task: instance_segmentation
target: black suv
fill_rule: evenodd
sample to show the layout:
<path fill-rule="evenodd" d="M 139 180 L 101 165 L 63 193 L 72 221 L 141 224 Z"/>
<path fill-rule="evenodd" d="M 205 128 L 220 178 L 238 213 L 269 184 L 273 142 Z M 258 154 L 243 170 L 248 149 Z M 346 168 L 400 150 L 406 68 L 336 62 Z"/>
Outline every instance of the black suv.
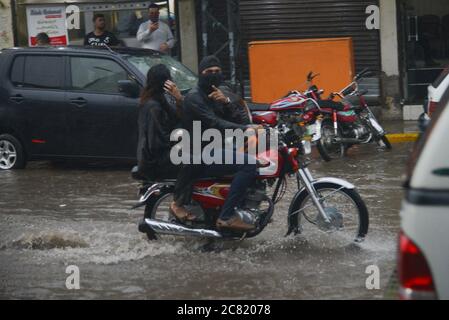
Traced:
<path fill-rule="evenodd" d="M 197 78 L 189 69 L 171 57 L 152 50 L 129 48 L 110 49 L 106 48 L 72 47 L 44 47 L 4 49 L 0 51 L 0 169 L 24 168 L 28 160 L 93 159 L 136 160 L 138 100 L 140 89 L 144 86 L 148 69 L 155 64 L 162 63 L 168 66 L 174 80 L 182 91 L 187 91 L 196 84 Z"/>

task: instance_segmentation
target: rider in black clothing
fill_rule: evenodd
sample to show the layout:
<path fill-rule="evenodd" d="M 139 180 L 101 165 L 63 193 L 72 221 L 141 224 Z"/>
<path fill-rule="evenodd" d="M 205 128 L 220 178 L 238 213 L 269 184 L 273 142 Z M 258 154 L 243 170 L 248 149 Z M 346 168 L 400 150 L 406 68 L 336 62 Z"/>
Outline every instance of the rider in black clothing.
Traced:
<path fill-rule="evenodd" d="M 138 120 L 139 134 L 137 154 L 138 164 L 138 174 L 147 181 L 154 181 L 158 179 L 176 178 L 179 170 L 179 166 L 175 166 L 170 160 L 170 152 L 172 145 L 170 142 L 170 135 L 180 122 L 182 113 L 182 105 L 178 103 L 176 109 L 168 103 L 164 93 L 166 92 L 173 94 L 174 85 L 171 81 L 171 77 L 170 72 L 165 65 L 160 64 L 152 67 L 148 72 L 147 77 L 147 83 L 142 93 Z M 174 198 L 176 202 L 172 204 L 171 209 L 177 217 L 186 220 L 193 220 L 195 216 L 187 212 L 182 205 L 182 201 L 177 200 L 183 195 L 175 188 Z M 186 184 L 181 178 L 180 180 L 182 185 Z M 179 207 L 176 203 L 180 203 Z"/>
<path fill-rule="evenodd" d="M 239 123 L 226 120 L 224 115 L 227 113 L 226 106 L 234 102 L 219 89 L 222 82 L 221 62 L 213 56 L 207 56 L 201 62 L 199 68 L 199 79 L 198 86 L 192 89 L 186 96 L 184 100 L 184 115 L 183 119 L 186 128 L 193 137 L 193 129 L 194 121 L 201 121 L 201 132 L 211 128 L 223 131 L 226 129 L 241 129 L 244 131 L 248 129 L 257 129 L 260 127 L 246 123 L 249 119 L 243 120 Z M 192 179 L 192 175 L 199 174 L 202 176 L 224 176 L 235 174 L 231 184 L 230 190 L 217 222 L 217 228 L 223 228 L 236 229 L 246 231 L 254 229 L 254 225 L 249 224 L 244 221 L 235 213 L 234 208 L 239 206 L 245 195 L 246 190 L 253 182 L 257 174 L 256 164 L 249 164 L 248 156 L 244 154 L 245 158 L 244 164 L 226 164 L 194 165 L 180 171 L 180 177 L 184 173 Z M 185 178 L 177 181 L 177 189 L 183 189 L 180 185 L 190 178 Z M 233 158 L 236 159 L 236 151 L 234 151 Z M 199 168 L 193 170 L 192 167 Z"/>

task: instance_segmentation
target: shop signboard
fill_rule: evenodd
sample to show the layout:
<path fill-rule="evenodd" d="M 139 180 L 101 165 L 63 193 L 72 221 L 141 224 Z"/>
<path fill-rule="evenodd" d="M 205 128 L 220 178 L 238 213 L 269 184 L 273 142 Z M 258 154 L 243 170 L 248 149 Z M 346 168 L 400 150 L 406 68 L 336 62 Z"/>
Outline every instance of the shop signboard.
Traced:
<path fill-rule="evenodd" d="M 50 45 L 68 45 L 68 38 L 66 24 L 66 10 L 65 6 L 27 6 L 27 12 L 28 40 L 28 46 L 36 46 L 36 35 L 42 32 L 47 33 L 50 39 Z"/>

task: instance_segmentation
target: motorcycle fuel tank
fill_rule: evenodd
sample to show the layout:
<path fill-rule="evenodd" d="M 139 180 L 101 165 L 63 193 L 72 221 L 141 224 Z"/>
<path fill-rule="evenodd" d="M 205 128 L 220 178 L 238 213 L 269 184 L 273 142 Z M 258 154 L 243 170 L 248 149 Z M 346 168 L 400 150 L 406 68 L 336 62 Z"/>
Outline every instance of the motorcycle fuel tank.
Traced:
<path fill-rule="evenodd" d="M 304 108 L 307 97 L 300 95 L 294 94 L 296 95 L 291 95 L 281 99 L 274 101 L 270 106 L 270 110 L 273 111 L 283 111 L 295 109 L 299 109 Z"/>
<path fill-rule="evenodd" d="M 255 124 L 266 124 L 270 126 L 276 126 L 277 122 L 277 113 L 273 111 L 254 111 L 256 112 L 252 112 L 252 119 Z"/>

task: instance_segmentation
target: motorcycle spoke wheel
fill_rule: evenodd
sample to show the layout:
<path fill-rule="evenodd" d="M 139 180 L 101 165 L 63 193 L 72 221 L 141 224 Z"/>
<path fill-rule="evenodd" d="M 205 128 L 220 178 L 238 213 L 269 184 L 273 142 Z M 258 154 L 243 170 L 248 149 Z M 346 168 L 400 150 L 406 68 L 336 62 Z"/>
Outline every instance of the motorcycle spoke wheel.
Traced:
<path fill-rule="evenodd" d="M 368 226 L 368 212 L 362 200 L 355 190 L 340 189 L 337 187 L 323 185 L 315 187 L 321 199 L 322 206 L 336 217 L 340 214 L 342 219 L 342 224 L 335 223 L 331 229 L 320 229 L 319 225 L 322 220 L 309 194 L 302 200 L 299 208 L 302 209 L 298 215 L 298 223 L 303 233 L 307 238 L 318 242 L 320 245 L 328 247 L 339 247 L 344 246 L 355 241 L 362 241 L 367 232 Z"/>
<path fill-rule="evenodd" d="M 392 146 L 386 135 L 384 135 L 377 140 L 377 144 L 381 147 L 386 149 L 387 150 L 391 150 L 392 148 Z"/>
<path fill-rule="evenodd" d="M 175 218 L 170 212 L 170 205 L 173 201 L 173 193 L 168 193 L 164 195 L 156 202 L 156 203 L 153 208 L 153 209 L 149 215 L 152 219 L 158 220 L 166 222 L 171 222 L 176 219 Z"/>
<path fill-rule="evenodd" d="M 345 153 L 345 147 L 343 143 L 339 143 L 335 141 L 336 135 L 333 126 L 329 125 L 330 124 L 326 124 L 322 126 L 322 134 L 321 138 L 318 143 L 318 149 L 320 153 L 324 160 L 329 161 L 333 159 L 337 159 L 343 157 Z"/>

